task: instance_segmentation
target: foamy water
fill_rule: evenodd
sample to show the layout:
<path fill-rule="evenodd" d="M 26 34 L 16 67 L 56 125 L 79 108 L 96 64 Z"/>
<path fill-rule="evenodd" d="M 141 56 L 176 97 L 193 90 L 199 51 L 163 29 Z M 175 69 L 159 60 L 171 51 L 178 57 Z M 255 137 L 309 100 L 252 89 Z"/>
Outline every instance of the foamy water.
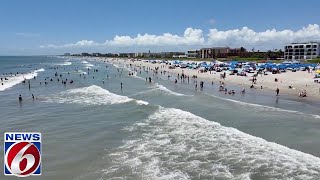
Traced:
<path fill-rule="evenodd" d="M 175 92 L 170 90 L 164 86 L 157 83 L 155 83 L 156 88 L 155 89 L 155 90 L 159 90 L 165 93 L 170 95 L 181 96 L 187 96 L 187 95 Z"/>
<path fill-rule="evenodd" d="M 222 126 L 218 123 L 206 120 L 191 113 L 177 109 L 165 108 L 158 108 L 160 109 L 146 119 L 125 129 L 133 133 L 133 137 L 105 158 L 110 158 L 112 163 L 109 168 L 103 170 L 103 178 L 106 179 L 122 174 L 140 179 L 212 179 L 216 178 L 227 179 L 292 179 L 312 179 L 316 177 L 320 177 L 320 159 L 311 155 L 282 146 L 242 132 L 236 129 Z"/>
<path fill-rule="evenodd" d="M 107 90 L 95 85 L 92 85 L 92 86 L 80 88 L 72 89 L 58 94 L 51 97 L 44 98 L 44 102 L 65 103 L 73 103 L 87 105 L 108 105 L 126 103 L 131 101 L 135 101 L 137 104 L 142 105 L 148 105 L 148 103 L 144 101 L 132 99 L 126 96 L 123 96 L 112 93 Z"/>
<path fill-rule="evenodd" d="M 23 74 L 19 74 L 16 76 L 9 77 L 5 76 L 1 76 L 4 80 L 4 77 L 6 77 L 9 79 L 3 81 L 3 85 L 0 84 L 0 91 L 3 91 L 12 87 L 23 82 L 25 78 L 27 80 L 28 80 L 38 76 L 38 73 L 41 72 L 46 71 L 42 68 L 37 70 L 30 72 L 32 73 Z"/>
<path fill-rule="evenodd" d="M 63 66 L 68 66 L 72 65 L 72 62 L 66 61 L 63 63 L 58 64 L 56 65 Z"/>

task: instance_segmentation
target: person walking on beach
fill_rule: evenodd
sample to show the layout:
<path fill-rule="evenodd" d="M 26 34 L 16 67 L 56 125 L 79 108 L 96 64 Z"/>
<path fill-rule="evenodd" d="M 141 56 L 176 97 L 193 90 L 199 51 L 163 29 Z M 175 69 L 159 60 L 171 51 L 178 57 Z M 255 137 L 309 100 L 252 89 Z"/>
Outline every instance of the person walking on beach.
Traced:
<path fill-rule="evenodd" d="M 276 91 L 277 96 L 279 96 L 279 88 L 277 88 Z"/>

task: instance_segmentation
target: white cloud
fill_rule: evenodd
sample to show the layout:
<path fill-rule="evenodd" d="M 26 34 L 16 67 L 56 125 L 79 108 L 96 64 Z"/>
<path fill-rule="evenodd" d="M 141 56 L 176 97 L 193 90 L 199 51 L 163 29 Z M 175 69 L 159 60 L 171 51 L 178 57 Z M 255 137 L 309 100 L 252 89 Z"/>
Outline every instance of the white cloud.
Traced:
<path fill-rule="evenodd" d="M 247 27 L 243 27 L 242 29 L 237 29 L 224 31 L 220 31 L 216 29 L 210 29 L 209 32 L 207 42 L 212 45 L 219 46 L 233 46 L 237 47 L 241 46 L 250 48 L 251 47 L 256 47 L 260 48 L 264 50 L 275 48 L 282 48 L 286 43 L 316 40 L 320 41 L 320 30 L 319 25 L 315 24 L 304 27 L 300 30 L 296 31 L 288 30 L 277 31 L 276 29 L 267 30 L 262 32 L 257 32 Z"/>
<path fill-rule="evenodd" d="M 196 45 L 203 44 L 204 42 L 203 34 L 202 30 L 199 29 L 187 28 L 184 32 L 183 36 L 174 35 L 170 33 L 163 33 L 165 34 L 159 36 L 155 35 L 144 34 L 144 35 L 139 34 L 135 37 L 132 38 L 128 36 L 115 36 L 113 40 L 105 42 L 110 45 L 131 46 L 134 45 L 143 46 L 147 46 L 176 45 Z"/>
<path fill-rule="evenodd" d="M 208 34 L 204 37 L 202 29 L 187 28 L 182 35 L 177 35 L 169 33 L 165 33 L 161 35 L 139 34 L 134 37 L 117 35 L 113 39 L 100 43 L 90 40 L 82 40 L 75 43 L 72 43 L 60 45 L 49 44 L 40 46 L 42 48 L 70 48 L 74 49 L 81 48 L 98 48 L 107 47 L 115 49 L 118 48 L 124 48 L 138 51 L 147 47 L 150 48 L 171 47 L 172 50 L 190 47 L 204 47 L 217 46 L 244 47 L 250 49 L 254 47 L 261 50 L 267 50 L 275 48 L 282 48 L 284 44 L 294 42 L 309 41 L 313 40 L 318 41 L 320 40 L 320 28 L 318 24 L 311 24 L 297 31 L 289 30 L 283 30 L 279 31 L 275 29 L 267 30 L 261 32 L 257 32 L 247 27 L 242 27 L 244 28 L 223 31 L 216 29 L 210 29 Z"/>
<path fill-rule="evenodd" d="M 100 44 L 95 42 L 91 40 L 83 40 L 79 41 L 75 43 L 66 44 L 60 45 L 48 44 L 50 45 L 41 45 L 40 48 L 69 48 L 86 47 L 95 46 L 99 46 Z"/>

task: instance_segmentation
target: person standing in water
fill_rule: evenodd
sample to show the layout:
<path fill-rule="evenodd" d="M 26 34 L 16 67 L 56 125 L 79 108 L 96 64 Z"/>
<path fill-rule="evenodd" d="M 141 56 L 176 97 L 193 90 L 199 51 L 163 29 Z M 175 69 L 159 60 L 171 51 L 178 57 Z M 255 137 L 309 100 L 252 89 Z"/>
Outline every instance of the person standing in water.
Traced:
<path fill-rule="evenodd" d="M 122 81 L 121 83 L 121 92 L 122 90 Z"/>
<path fill-rule="evenodd" d="M 279 96 L 279 88 L 277 88 L 276 91 L 277 96 Z"/>
<path fill-rule="evenodd" d="M 20 94 L 19 96 L 19 102 L 23 101 L 22 100 L 22 96 Z"/>

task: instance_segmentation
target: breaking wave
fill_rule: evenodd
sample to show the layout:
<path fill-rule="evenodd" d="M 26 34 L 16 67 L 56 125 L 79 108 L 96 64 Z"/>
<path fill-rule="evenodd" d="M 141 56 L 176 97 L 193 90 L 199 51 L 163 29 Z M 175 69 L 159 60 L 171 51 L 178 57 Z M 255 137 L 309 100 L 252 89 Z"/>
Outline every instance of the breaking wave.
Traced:
<path fill-rule="evenodd" d="M 155 83 L 156 88 L 153 90 L 159 90 L 169 95 L 182 96 L 189 96 L 187 95 L 175 92 L 170 90 L 164 86 L 157 83 Z"/>
<path fill-rule="evenodd" d="M 38 76 L 38 72 L 42 72 L 46 70 L 42 68 L 37 70 L 36 70 L 26 74 L 19 74 L 16 76 L 9 76 L 11 77 L 5 76 L 0 76 L 4 79 L 5 77 L 9 79 L 7 80 L 2 81 L 4 82 L 0 82 L 0 83 L 4 83 L 2 84 L 4 85 L 0 84 L 0 91 L 3 91 L 12 87 L 20 83 L 25 79 L 30 80 L 28 79 L 33 79 L 33 78 Z"/>
<path fill-rule="evenodd" d="M 167 108 L 158 108 L 160 109 L 146 119 L 133 125 L 125 129 L 132 134 L 131 140 L 126 140 L 123 145 L 116 149 L 105 157 L 111 164 L 102 171 L 103 177 L 107 179 L 114 178 L 131 177 L 135 179 L 213 179 L 217 178 L 224 179 L 301 179 L 312 179 L 320 177 L 320 158 L 311 155 L 250 135 L 233 128 L 223 126 L 218 123 L 201 118 L 191 113 L 177 109 Z"/>
<path fill-rule="evenodd" d="M 68 61 L 66 61 L 66 62 L 58 64 L 56 65 L 63 66 L 67 66 L 72 65 L 72 63 Z"/>
<path fill-rule="evenodd" d="M 137 104 L 142 105 L 146 105 L 149 103 L 144 101 L 132 99 L 126 96 L 123 96 L 112 93 L 107 90 L 95 85 L 91 85 L 91 86 L 81 88 L 73 89 L 60 93 L 59 94 L 45 99 L 44 102 L 66 103 L 73 103 L 91 105 L 108 105 L 126 103 L 131 101 L 135 101 Z"/>

